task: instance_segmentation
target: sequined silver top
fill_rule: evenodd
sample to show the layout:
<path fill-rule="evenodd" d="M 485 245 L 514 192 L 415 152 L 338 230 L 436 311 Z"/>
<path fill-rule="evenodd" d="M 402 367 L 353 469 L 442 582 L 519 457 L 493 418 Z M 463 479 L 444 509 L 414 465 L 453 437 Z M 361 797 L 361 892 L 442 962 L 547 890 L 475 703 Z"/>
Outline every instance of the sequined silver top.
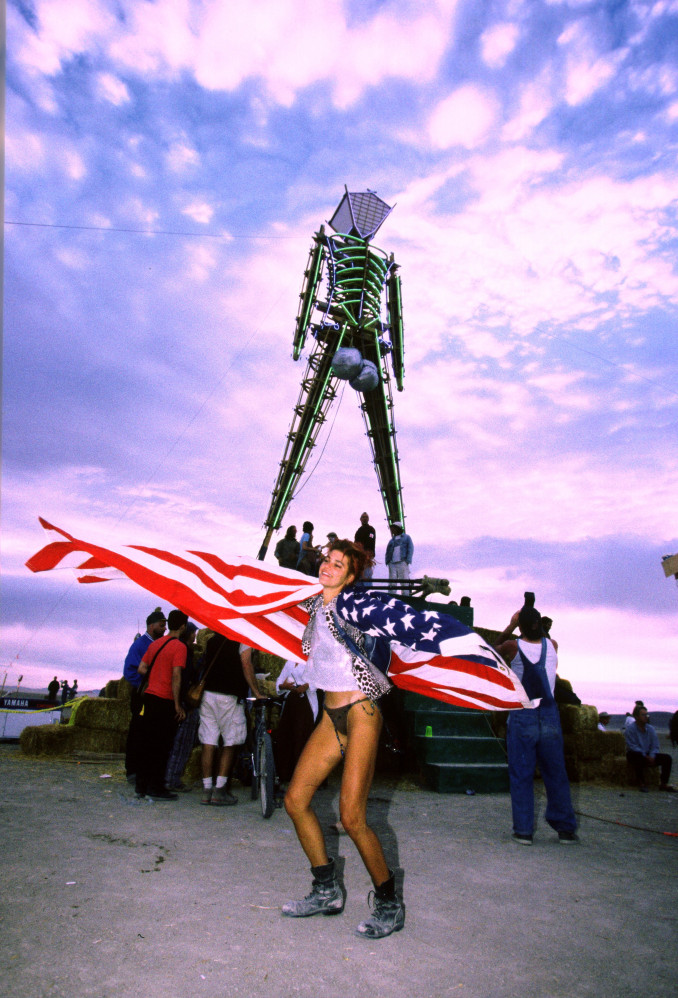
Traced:
<path fill-rule="evenodd" d="M 316 688 L 332 692 L 354 691 L 360 689 L 352 669 L 352 658 L 348 649 L 335 638 L 330 630 L 326 615 L 322 611 L 317 613 L 309 623 L 310 639 L 310 652 L 308 658 L 308 667 Z"/>

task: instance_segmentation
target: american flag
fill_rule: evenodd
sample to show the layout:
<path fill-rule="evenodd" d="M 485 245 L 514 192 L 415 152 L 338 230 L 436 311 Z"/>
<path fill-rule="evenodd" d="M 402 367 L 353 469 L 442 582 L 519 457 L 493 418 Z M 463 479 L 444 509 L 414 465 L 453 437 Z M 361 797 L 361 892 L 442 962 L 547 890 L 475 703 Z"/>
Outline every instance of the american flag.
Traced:
<path fill-rule="evenodd" d="M 25 563 L 33 573 L 59 568 L 74 568 L 78 582 L 88 585 L 124 576 L 216 632 L 287 659 L 305 660 L 300 641 L 309 616 L 298 603 L 322 591 L 317 579 L 241 556 L 222 557 L 203 551 L 188 551 L 177 554 L 157 547 L 101 545 L 82 540 L 39 518 L 51 541 Z M 391 656 L 388 674 L 396 686 L 455 704 L 483 709 L 506 710 L 532 706 L 517 678 L 498 655 L 481 637 L 448 615 L 434 610 L 416 611 L 401 601 L 357 588 L 342 592 L 337 603 L 338 614 L 367 634 L 390 642 Z"/>
<path fill-rule="evenodd" d="M 456 705 L 487 710 L 509 710 L 533 706 L 518 679 L 500 656 L 483 638 L 450 615 L 433 608 L 419 611 L 399 600 L 380 593 L 355 589 L 342 592 L 337 601 L 338 614 L 368 636 L 387 641 L 390 646 L 389 678 L 397 687 Z"/>

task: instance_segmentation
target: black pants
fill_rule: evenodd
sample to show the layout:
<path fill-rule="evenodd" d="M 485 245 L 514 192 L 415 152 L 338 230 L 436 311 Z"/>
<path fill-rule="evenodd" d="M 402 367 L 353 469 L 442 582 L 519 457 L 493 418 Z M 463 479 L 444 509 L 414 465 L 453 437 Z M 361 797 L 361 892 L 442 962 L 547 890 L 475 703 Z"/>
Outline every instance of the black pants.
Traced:
<path fill-rule="evenodd" d="M 163 790 L 165 785 L 165 773 L 168 759 L 172 748 L 177 726 L 175 705 L 173 700 L 164 699 L 145 692 L 143 696 L 142 712 L 140 716 L 140 752 L 136 780 L 136 793 L 156 792 Z"/>
<path fill-rule="evenodd" d="M 135 687 L 131 687 L 130 706 L 132 715 L 127 736 L 125 758 L 125 768 L 127 777 L 134 775 L 138 772 L 139 760 L 141 745 L 140 741 L 141 735 L 141 721 L 139 716 L 143 702 L 141 692 Z"/>
<path fill-rule="evenodd" d="M 627 753 L 627 760 L 632 767 L 635 773 L 637 781 L 640 785 L 644 785 L 644 769 L 650 765 L 647 761 L 642 753 L 628 750 Z M 672 758 L 668 754 L 660 753 L 655 754 L 655 762 L 661 769 L 661 784 L 664 785 L 668 784 L 670 776 L 672 764 Z"/>

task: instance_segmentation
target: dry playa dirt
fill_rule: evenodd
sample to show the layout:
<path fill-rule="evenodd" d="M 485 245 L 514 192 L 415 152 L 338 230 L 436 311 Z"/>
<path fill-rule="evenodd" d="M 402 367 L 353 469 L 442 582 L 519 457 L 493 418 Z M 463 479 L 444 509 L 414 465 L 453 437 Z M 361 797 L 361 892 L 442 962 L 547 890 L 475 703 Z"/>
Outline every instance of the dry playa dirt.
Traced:
<path fill-rule="evenodd" d="M 288 819 L 280 809 L 266 822 L 246 789 L 236 788 L 240 804 L 227 808 L 201 807 L 198 789 L 171 803 L 139 803 L 125 781 L 121 761 L 81 762 L 26 758 L 16 746 L 0 745 L 0 815 L 4 860 L 1 909 L 0 964 L 3 992 L 12 998 L 161 998 L 253 996 L 267 998 L 441 998 L 452 995 L 464 998 L 636 998 L 668 998 L 676 993 L 677 965 L 678 795 L 590 786 L 572 788 L 580 820 L 580 845 L 562 846 L 543 820 L 544 802 L 538 790 L 538 827 L 533 848 L 517 847 L 511 840 L 509 795 L 441 796 L 395 780 L 377 780 L 370 800 L 370 819 L 382 837 L 391 863 L 397 868 L 407 912 L 405 930 L 378 943 L 355 937 L 354 928 L 365 915 L 369 880 L 347 836 L 329 835 L 330 852 L 338 857 L 348 895 L 343 916 L 296 920 L 281 917 L 282 902 L 307 893 L 311 878 Z M 325 827 L 337 819 L 337 783 L 320 793 L 319 810 Z"/>

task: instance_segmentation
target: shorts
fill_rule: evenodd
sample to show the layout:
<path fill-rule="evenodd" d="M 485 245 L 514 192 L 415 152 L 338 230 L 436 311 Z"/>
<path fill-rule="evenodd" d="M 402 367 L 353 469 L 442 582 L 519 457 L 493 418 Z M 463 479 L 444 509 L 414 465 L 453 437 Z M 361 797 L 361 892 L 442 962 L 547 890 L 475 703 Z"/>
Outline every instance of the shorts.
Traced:
<path fill-rule="evenodd" d="M 241 745 L 245 742 L 247 731 L 244 706 L 238 702 L 238 698 L 235 696 L 205 691 L 200 707 L 200 719 L 198 735 L 201 744 L 217 746 L 220 734 L 225 746 Z"/>

